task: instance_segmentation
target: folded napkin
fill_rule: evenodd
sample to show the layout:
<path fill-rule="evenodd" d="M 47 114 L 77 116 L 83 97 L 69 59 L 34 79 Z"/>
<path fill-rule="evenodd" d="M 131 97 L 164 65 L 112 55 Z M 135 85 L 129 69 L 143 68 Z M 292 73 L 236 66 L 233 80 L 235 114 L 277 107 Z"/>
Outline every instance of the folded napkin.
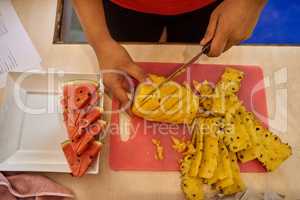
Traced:
<path fill-rule="evenodd" d="M 0 200 L 68 200 L 73 199 L 74 197 L 73 193 L 68 189 L 60 185 L 45 177 L 37 175 L 21 174 L 6 176 L 0 172 Z"/>

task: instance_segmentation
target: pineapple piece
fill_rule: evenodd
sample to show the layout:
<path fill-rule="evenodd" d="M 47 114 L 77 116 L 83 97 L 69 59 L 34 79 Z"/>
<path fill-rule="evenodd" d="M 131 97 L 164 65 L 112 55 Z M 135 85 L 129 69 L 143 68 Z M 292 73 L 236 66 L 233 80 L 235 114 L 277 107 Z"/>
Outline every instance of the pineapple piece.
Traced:
<path fill-rule="evenodd" d="M 152 144 L 155 145 L 156 149 L 155 159 L 158 160 L 163 160 L 164 158 L 164 149 L 161 145 L 161 142 L 157 139 L 152 139 Z"/>
<path fill-rule="evenodd" d="M 230 68 L 226 68 L 224 72 L 221 77 L 221 80 L 218 82 L 217 87 L 218 88 L 224 91 L 226 96 L 229 95 L 234 94 L 238 92 L 240 88 L 241 82 L 244 76 L 244 73 L 241 71 L 236 69 Z"/>
<path fill-rule="evenodd" d="M 268 171 L 273 171 L 278 168 L 281 164 L 283 162 L 289 157 L 292 155 L 292 150 L 290 146 L 289 145 L 282 142 L 279 137 L 275 135 L 271 132 L 261 126 L 256 126 L 257 134 L 258 139 L 260 143 L 257 145 L 257 149 L 259 156 L 258 155 L 258 160 L 265 166 Z"/>
<path fill-rule="evenodd" d="M 182 160 L 180 164 L 180 171 L 182 176 L 187 176 L 191 166 L 192 160 L 192 155 L 186 155 Z"/>
<path fill-rule="evenodd" d="M 228 151 L 222 140 L 219 140 L 219 146 L 218 144 L 219 152 L 219 153 L 217 161 L 217 168 L 212 178 L 208 179 L 207 181 L 209 185 L 215 184 L 218 180 L 219 181 L 223 180 L 227 178 L 232 179 L 232 175 L 231 171 L 229 158 L 228 153 Z"/>
<path fill-rule="evenodd" d="M 257 149 L 258 142 L 255 130 L 254 119 L 254 117 L 252 113 L 250 112 L 246 112 L 246 110 L 244 107 L 240 107 L 242 108 L 237 112 L 240 113 L 241 113 L 243 120 L 244 123 L 248 132 L 252 145 L 251 147 L 241 151 L 237 152 L 237 156 L 239 160 L 243 163 L 253 160 L 257 158 L 259 154 L 258 153 L 258 147 Z"/>
<path fill-rule="evenodd" d="M 204 198 L 203 185 L 200 178 L 191 177 L 185 176 L 187 177 L 183 177 L 181 183 L 181 187 L 184 193 L 187 200 L 203 200 Z"/>
<path fill-rule="evenodd" d="M 196 90 L 197 91 L 199 92 L 201 96 L 211 96 L 213 94 L 214 90 L 214 89 L 210 83 L 206 80 L 201 83 L 197 82 L 199 81 L 193 80 L 193 85 Z"/>
<path fill-rule="evenodd" d="M 171 136 L 172 143 L 173 143 L 172 147 L 176 152 L 181 153 L 185 151 L 187 147 L 187 144 L 183 141 L 182 141 L 179 139 L 173 136 Z"/>
<path fill-rule="evenodd" d="M 173 81 L 170 81 L 166 83 L 158 89 L 149 97 L 149 93 L 155 88 L 163 81 L 165 81 L 166 78 L 155 75 L 150 75 L 151 83 L 147 82 L 141 83 L 137 88 L 134 99 L 132 108 L 132 112 L 138 116 L 146 119 L 152 121 L 165 122 L 183 124 L 190 124 L 196 116 L 199 106 L 199 99 L 193 92 L 190 87 L 185 87 Z M 145 96 L 147 98 L 145 101 Z"/>
<path fill-rule="evenodd" d="M 244 76 L 244 73 L 238 70 L 231 68 L 226 68 L 220 80 L 217 84 L 215 90 L 213 98 L 212 112 L 216 114 L 223 115 L 225 115 L 226 111 L 226 100 L 227 101 L 232 99 L 226 99 L 227 96 L 232 96 L 236 94 L 239 91 L 241 82 Z M 227 104 L 227 107 L 231 108 L 231 109 L 235 107 L 228 105 Z"/>
<path fill-rule="evenodd" d="M 148 76 L 150 80 L 154 83 L 158 85 L 166 80 L 166 78 L 165 77 L 153 74 L 149 74 Z"/>
<path fill-rule="evenodd" d="M 199 129 L 199 128 L 197 125 L 194 130 L 195 137 L 196 139 L 196 152 L 193 156 L 192 163 L 189 173 L 190 176 L 192 177 L 196 177 L 198 174 L 200 165 L 202 160 L 203 144 L 203 135 Z"/>
<path fill-rule="evenodd" d="M 187 109 L 188 111 L 188 102 L 189 104 L 188 98 L 190 94 L 188 92 L 183 86 L 175 95 L 178 101 L 174 104 L 169 106 L 171 107 L 167 110 L 163 108 L 165 107 L 159 108 L 160 112 L 164 114 L 163 116 L 159 116 L 159 117 L 155 119 L 159 121 L 163 121 L 167 120 L 171 122 L 182 121 L 182 118 L 185 117 L 186 111 Z"/>
<path fill-rule="evenodd" d="M 212 177 L 208 179 L 206 179 L 207 184 L 211 185 L 216 183 L 219 179 L 219 175 L 223 172 L 221 171 L 222 169 L 222 159 L 220 155 L 218 155 L 217 158 L 217 167 Z"/>
<path fill-rule="evenodd" d="M 230 121 L 235 114 L 236 114 L 237 110 L 241 108 L 242 103 L 238 98 L 236 95 L 228 95 L 230 96 L 226 96 L 225 103 L 225 109 L 226 109 L 225 113 L 225 117 L 227 121 Z"/>
<path fill-rule="evenodd" d="M 225 92 L 223 91 L 219 88 L 215 88 L 215 92 L 213 96 L 213 98 L 211 110 L 212 112 L 218 115 L 225 115 L 226 107 L 226 99 Z"/>
<path fill-rule="evenodd" d="M 160 103 L 158 97 L 158 91 L 157 91 L 153 94 L 152 94 L 151 98 L 149 97 L 147 101 L 144 100 L 148 95 L 154 88 L 154 85 L 147 83 L 141 83 L 137 88 L 136 93 L 139 94 L 134 100 L 133 106 L 134 113 L 135 111 L 138 116 L 142 115 L 146 115 L 150 113 L 148 112 L 154 110 L 160 106 Z"/>
<path fill-rule="evenodd" d="M 219 167 L 223 168 L 218 172 L 220 172 L 218 176 L 219 178 L 216 184 L 215 184 L 217 189 L 220 190 L 233 184 L 234 183 L 233 178 L 233 174 L 231 166 L 231 162 L 229 157 L 229 153 L 227 148 L 223 142 L 224 141 L 220 141 L 219 146 L 220 150 L 220 154 L 222 165 Z"/>
<path fill-rule="evenodd" d="M 211 98 L 202 98 L 199 103 L 202 110 L 205 112 L 212 110 L 213 103 L 213 99 Z"/>
<path fill-rule="evenodd" d="M 174 110 L 175 106 L 182 102 L 180 101 L 184 101 L 186 100 L 180 97 L 185 97 L 186 93 L 186 92 L 182 86 L 175 82 L 166 82 L 157 92 L 156 91 L 159 104 L 156 108 L 148 111 L 149 112 L 148 116 L 149 120 L 154 121 L 167 122 L 166 119 L 170 118 L 170 115 L 172 115 L 179 111 L 180 111 L 180 109 Z"/>
<path fill-rule="evenodd" d="M 196 150 L 193 144 L 192 143 L 188 143 L 187 146 L 186 151 L 181 154 L 185 156 L 186 155 L 194 155 L 196 152 Z"/>
<path fill-rule="evenodd" d="M 281 163 L 289 157 L 292 153 L 291 147 L 287 144 L 285 144 L 281 141 L 279 137 L 275 135 L 262 126 L 255 118 L 253 114 L 249 112 L 246 112 L 246 108 L 241 108 L 237 113 L 242 116 L 245 125 L 250 137 L 250 139 L 253 145 L 249 148 L 245 150 L 238 152 L 237 155 L 241 162 L 246 162 L 252 160 L 256 158 L 265 166 L 268 171 L 273 171 L 280 166 Z"/>
<path fill-rule="evenodd" d="M 229 157 L 231 161 L 231 165 L 234 183 L 231 185 L 222 189 L 223 194 L 226 195 L 231 195 L 236 193 L 239 192 L 245 191 L 246 187 L 243 181 L 240 176 L 240 170 L 237 161 L 236 155 L 234 152 L 230 152 L 229 155 Z"/>
<path fill-rule="evenodd" d="M 229 147 L 230 151 L 235 152 L 250 148 L 252 145 L 247 129 L 240 115 L 235 115 L 231 122 L 227 124 L 229 125 L 228 126 L 225 131 L 224 141 L 227 146 Z"/>
<path fill-rule="evenodd" d="M 216 168 L 217 168 L 218 147 L 218 138 L 212 134 L 208 134 L 204 135 L 204 148 L 203 157 L 199 170 L 199 177 L 205 178 L 207 179 L 212 177 Z"/>

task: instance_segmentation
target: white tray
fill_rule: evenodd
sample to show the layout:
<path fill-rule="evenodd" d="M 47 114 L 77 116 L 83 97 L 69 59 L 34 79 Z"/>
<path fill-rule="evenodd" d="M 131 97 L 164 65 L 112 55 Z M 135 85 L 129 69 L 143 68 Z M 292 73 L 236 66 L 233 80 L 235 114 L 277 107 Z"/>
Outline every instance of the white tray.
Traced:
<path fill-rule="evenodd" d="M 29 73 L 11 72 L 7 79 L 7 86 L 4 93 L 4 100 L 1 105 L 0 110 L 0 171 L 21 171 L 70 172 L 68 165 L 65 158 L 60 144 L 67 139 L 67 133 L 63 123 L 63 118 L 61 112 L 60 100 L 61 92 L 61 84 L 66 81 L 81 79 L 96 80 L 100 82 L 100 88 L 102 95 L 104 90 L 100 75 L 94 74 L 79 74 Z M 98 173 L 99 167 L 99 155 L 97 160 L 87 173 L 94 174 Z M 103 107 L 103 99 L 102 97 L 99 105 Z"/>

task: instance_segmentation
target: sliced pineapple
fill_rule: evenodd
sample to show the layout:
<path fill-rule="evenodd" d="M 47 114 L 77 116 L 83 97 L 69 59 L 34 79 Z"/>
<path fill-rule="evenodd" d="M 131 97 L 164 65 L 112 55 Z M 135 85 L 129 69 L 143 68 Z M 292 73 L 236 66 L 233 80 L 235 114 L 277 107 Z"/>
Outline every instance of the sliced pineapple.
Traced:
<path fill-rule="evenodd" d="M 201 179 L 193 177 L 189 177 L 187 176 L 182 178 L 181 187 L 184 193 L 187 200 L 203 200 L 204 198 L 203 185 L 201 181 Z"/>
<path fill-rule="evenodd" d="M 234 152 L 230 152 L 229 155 L 229 157 L 231 161 L 231 166 L 233 177 L 234 183 L 228 187 L 222 188 L 222 191 L 224 195 L 231 195 L 240 192 L 245 191 L 246 187 L 243 181 L 240 176 L 240 170 L 237 161 L 236 155 Z"/>
<path fill-rule="evenodd" d="M 133 103 L 132 112 L 137 115 L 151 121 L 166 122 L 182 124 L 190 124 L 195 117 L 197 113 L 199 105 L 199 99 L 193 92 L 189 87 L 183 86 L 173 81 L 167 82 L 159 88 L 150 96 L 149 95 L 163 80 L 164 82 L 166 78 L 155 75 L 150 75 L 151 83 L 148 82 L 142 83 L 138 86 Z"/>

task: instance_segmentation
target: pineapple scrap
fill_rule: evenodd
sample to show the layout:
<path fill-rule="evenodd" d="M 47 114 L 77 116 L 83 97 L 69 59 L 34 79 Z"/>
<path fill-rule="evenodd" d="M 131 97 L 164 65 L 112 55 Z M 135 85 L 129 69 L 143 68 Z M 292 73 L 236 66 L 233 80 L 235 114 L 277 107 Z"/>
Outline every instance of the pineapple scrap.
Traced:
<path fill-rule="evenodd" d="M 158 160 L 163 160 L 164 158 L 164 149 L 161 145 L 161 142 L 157 139 L 152 139 L 152 143 L 155 145 L 156 149 L 155 159 Z"/>
<path fill-rule="evenodd" d="M 206 80 L 201 83 L 198 83 L 200 82 L 194 80 L 193 83 L 193 85 L 196 91 L 199 92 L 200 96 L 199 105 L 199 115 L 202 116 L 207 116 L 208 114 L 207 112 L 211 110 L 213 102 L 212 96 L 213 98 L 214 89 L 210 83 Z"/>
<path fill-rule="evenodd" d="M 206 80 L 201 83 L 197 82 L 199 81 L 193 80 L 193 85 L 197 92 L 199 92 L 201 96 L 209 96 L 213 94 L 214 90 L 214 89 L 210 83 Z"/>
<path fill-rule="evenodd" d="M 192 155 L 196 153 L 196 150 L 193 144 L 189 142 L 188 144 L 187 142 L 187 147 L 185 152 L 182 153 L 183 156 L 190 155 Z"/>
<path fill-rule="evenodd" d="M 173 143 L 172 147 L 176 152 L 180 153 L 184 152 L 187 148 L 187 143 L 183 141 L 182 141 L 179 139 L 173 136 L 171 136 L 172 143 Z"/>

